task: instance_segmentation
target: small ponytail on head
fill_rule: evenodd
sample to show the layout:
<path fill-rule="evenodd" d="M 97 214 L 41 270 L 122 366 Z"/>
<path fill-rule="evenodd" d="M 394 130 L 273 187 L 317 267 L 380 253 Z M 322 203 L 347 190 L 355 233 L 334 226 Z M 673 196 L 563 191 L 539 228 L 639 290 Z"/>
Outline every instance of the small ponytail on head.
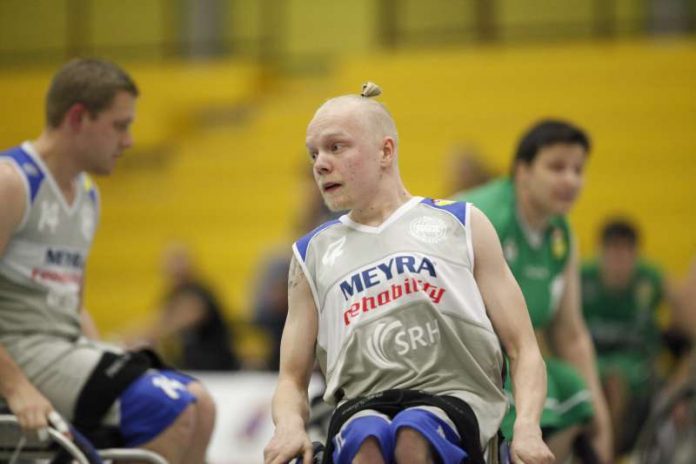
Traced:
<path fill-rule="evenodd" d="M 361 97 L 368 98 L 379 96 L 382 92 L 380 87 L 376 84 L 372 82 L 368 81 L 362 85 L 362 89 L 360 95 Z"/>

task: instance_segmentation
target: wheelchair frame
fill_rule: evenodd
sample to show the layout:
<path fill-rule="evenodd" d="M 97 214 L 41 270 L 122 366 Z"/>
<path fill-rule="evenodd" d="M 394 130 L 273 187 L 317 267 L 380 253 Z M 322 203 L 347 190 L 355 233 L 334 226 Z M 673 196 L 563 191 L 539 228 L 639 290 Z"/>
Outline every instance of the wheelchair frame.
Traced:
<path fill-rule="evenodd" d="M 52 426 L 48 426 L 48 440 L 42 441 L 35 437 L 27 436 L 22 430 L 16 417 L 11 414 L 0 414 L 0 462 L 12 463 L 21 459 L 23 463 L 27 460 L 53 460 L 60 451 L 66 452 L 71 458 L 79 464 L 95 464 L 99 462 Z M 167 460 L 157 453 L 148 450 L 133 448 L 110 448 L 95 451 L 102 462 L 139 461 L 148 464 L 168 464 Z"/>

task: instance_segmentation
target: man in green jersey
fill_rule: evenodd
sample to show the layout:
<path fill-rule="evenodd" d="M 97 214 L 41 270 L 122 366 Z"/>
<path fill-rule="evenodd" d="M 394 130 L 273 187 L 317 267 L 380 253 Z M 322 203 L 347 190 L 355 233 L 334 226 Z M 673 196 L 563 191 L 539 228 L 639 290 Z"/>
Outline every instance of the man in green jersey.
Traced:
<path fill-rule="evenodd" d="M 548 394 L 541 421 L 545 436 L 559 463 L 569 456 L 574 440 L 590 425 L 595 450 L 602 461 L 610 463 L 613 457 L 610 421 L 606 403 L 596 371 L 596 361 L 591 339 L 582 317 L 578 260 L 570 228 L 565 216 L 574 204 L 582 188 L 584 167 L 590 148 L 590 140 L 582 130 L 564 121 L 545 120 L 532 127 L 522 138 L 517 148 L 510 177 L 497 180 L 475 190 L 456 194 L 454 199 L 471 201 L 488 216 L 497 231 L 509 266 L 522 289 L 539 342 L 545 355 L 548 381 Z M 514 404 L 503 423 L 503 432 L 510 439 L 515 413 Z"/>
<path fill-rule="evenodd" d="M 623 447 L 624 435 L 618 427 L 623 424 L 627 406 L 632 398 L 646 394 L 653 371 L 653 365 L 660 347 L 660 331 L 657 319 L 657 311 L 664 294 L 664 284 L 662 274 L 655 266 L 639 258 L 637 229 L 629 222 L 621 219 L 612 219 L 606 223 L 601 232 L 599 257 L 583 265 L 581 273 L 583 312 L 596 347 L 601 378 L 609 405 L 618 450 Z"/>

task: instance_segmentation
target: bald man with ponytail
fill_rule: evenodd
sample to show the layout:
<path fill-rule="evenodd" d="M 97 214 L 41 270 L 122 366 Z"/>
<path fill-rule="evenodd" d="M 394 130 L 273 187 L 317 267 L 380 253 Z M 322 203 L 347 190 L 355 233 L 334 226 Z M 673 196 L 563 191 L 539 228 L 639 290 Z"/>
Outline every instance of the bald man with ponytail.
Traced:
<path fill-rule="evenodd" d="M 305 430 L 309 414 L 307 388 L 315 360 L 326 378 L 325 400 L 337 407 L 331 420 L 324 458 L 325 463 L 499 463 L 499 427 L 507 407 L 503 386 L 503 349 L 509 359 L 518 413 L 511 453 L 514 463 L 552 463 L 553 455 L 542 441 L 539 419 L 546 391 L 545 369 L 520 289 L 508 269 L 496 233 L 487 218 L 471 204 L 414 196 L 406 189 L 398 169 L 399 140 L 395 122 L 387 107 L 372 98 L 382 93 L 376 84 L 366 83 L 360 95 L 335 96 L 319 107 L 307 128 L 306 144 L 316 183 L 329 209 L 348 213 L 313 230 L 295 242 L 289 277 L 289 309 L 281 345 L 280 373 L 273 401 L 274 435 L 264 451 L 265 464 L 287 463 L 299 455 L 304 464 L 312 463 L 312 446 Z"/>

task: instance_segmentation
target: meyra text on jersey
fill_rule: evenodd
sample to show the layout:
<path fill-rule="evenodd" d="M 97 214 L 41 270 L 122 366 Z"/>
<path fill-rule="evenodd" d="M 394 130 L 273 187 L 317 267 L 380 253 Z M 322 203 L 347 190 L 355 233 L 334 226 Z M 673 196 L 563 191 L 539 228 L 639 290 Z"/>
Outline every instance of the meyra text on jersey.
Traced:
<path fill-rule="evenodd" d="M 348 326 L 363 313 L 379 308 L 405 296 L 421 292 L 427 295 L 430 300 L 435 304 L 439 303 L 445 293 L 444 289 L 416 276 L 438 278 L 434 264 L 428 257 L 417 257 L 409 255 L 398 255 L 354 274 L 340 283 L 340 289 L 346 301 L 354 301 L 344 312 L 344 324 Z M 375 287 L 381 291 L 373 296 L 360 295 L 369 289 Z M 396 282 L 391 282 L 405 274 L 405 278 Z"/>

